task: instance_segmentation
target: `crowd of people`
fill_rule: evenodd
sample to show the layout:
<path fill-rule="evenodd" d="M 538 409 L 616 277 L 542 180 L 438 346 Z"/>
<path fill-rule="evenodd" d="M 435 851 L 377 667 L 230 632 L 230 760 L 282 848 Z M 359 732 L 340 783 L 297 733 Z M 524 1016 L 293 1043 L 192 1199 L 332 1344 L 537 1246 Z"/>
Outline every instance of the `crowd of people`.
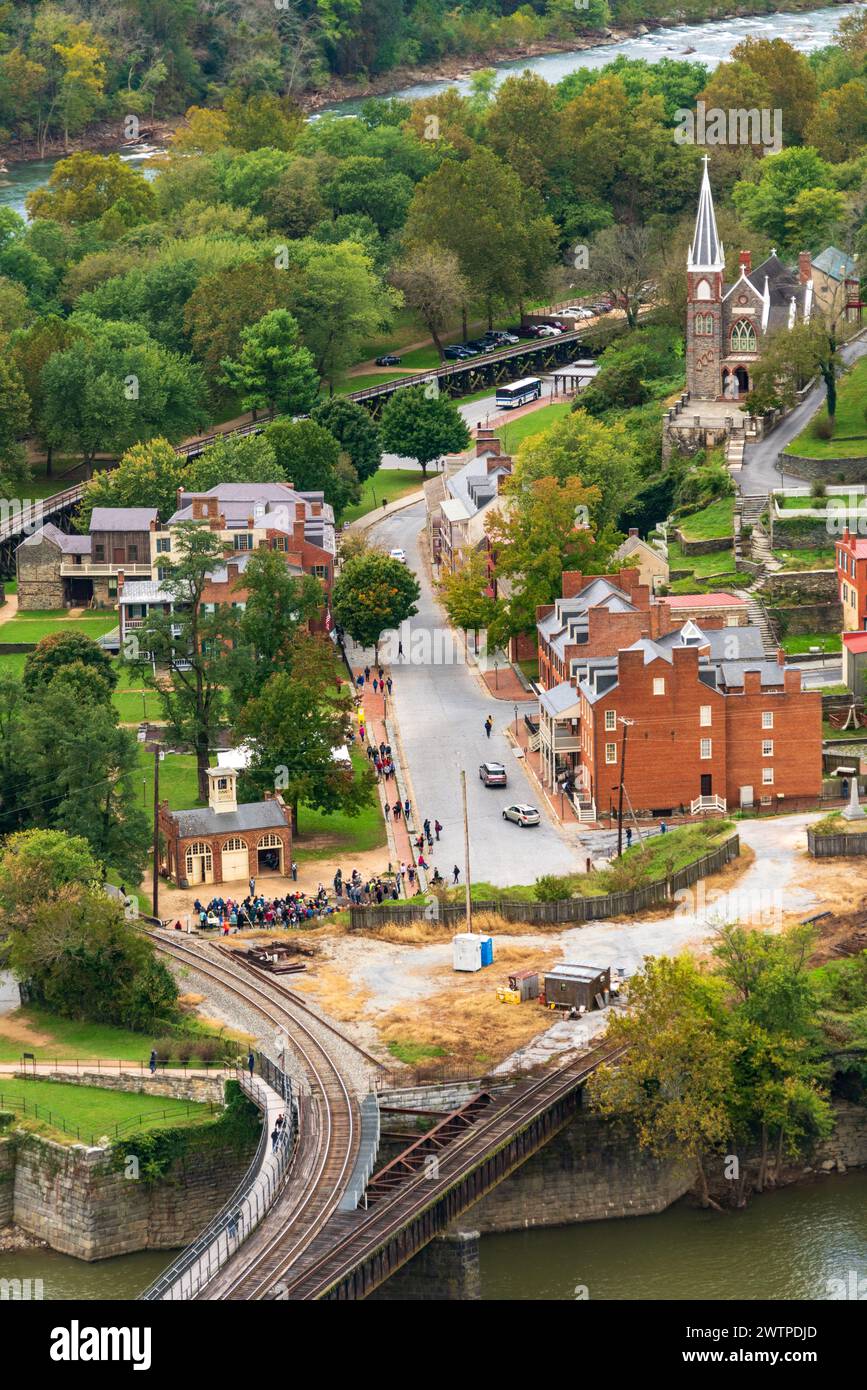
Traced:
<path fill-rule="evenodd" d="M 221 896 L 212 898 L 205 906 L 197 897 L 192 907 L 200 928 L 221 930 L 225 936 L 232 932 L 271 927 L 298 928 L 311 921 L 331 914 L 339 909 L 330 902 L 324 886 L 320 884 L 316 894 L 293 892 L 280 897 L 266 899 L 262 893 L 256 896 L 248 894 L 243 900 L 225 899 Z"/>

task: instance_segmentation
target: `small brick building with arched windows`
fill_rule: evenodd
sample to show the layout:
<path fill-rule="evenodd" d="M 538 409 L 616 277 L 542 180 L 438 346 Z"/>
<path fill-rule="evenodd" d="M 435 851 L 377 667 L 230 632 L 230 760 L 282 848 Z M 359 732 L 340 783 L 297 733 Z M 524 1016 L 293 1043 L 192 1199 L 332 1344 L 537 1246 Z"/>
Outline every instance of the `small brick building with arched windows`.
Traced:
<path fill-rule="evenodd" d="M 219 767 L 208 770 L 209 804 L 207 808 L 177 811 L 170 810 L 167 802 L 162 802 L 159 811 L 163 871 L 182 888 L 247 881 L 265 874 L 290 875 L 292 858 L 291 820 L 289 811 L 279 794 L 266 793 L 264 801 L 237 804 L 237 770 Z"/>

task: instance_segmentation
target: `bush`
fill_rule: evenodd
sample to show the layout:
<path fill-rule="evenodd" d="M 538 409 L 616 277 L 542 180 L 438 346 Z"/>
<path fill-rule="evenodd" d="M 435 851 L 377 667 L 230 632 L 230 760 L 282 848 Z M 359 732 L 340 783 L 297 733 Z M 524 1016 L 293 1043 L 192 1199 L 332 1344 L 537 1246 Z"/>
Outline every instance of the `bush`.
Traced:
<path fill-rule="evenodd" d="M 828 440 L 832 439 L 835 431 L 834 420 L 826 415 L 822 415 L 813 423 L 813 431 L 814 437 L 823 440 Z"/>
<path fill-rule="evenodd" d="M 550 902 L 564 899 L 573 896 L 576 890 L 576 875 L 545 875 L 536 879 L 534 891 L 536 899 L 541 902 Z"/>
<path fill-rule="evenodd" d="M 817 478 L 813 480 L 810 489 L 810 496 L 813 498 L 824 498 L 827 494 L 826 483 L 822 480 Z"/>

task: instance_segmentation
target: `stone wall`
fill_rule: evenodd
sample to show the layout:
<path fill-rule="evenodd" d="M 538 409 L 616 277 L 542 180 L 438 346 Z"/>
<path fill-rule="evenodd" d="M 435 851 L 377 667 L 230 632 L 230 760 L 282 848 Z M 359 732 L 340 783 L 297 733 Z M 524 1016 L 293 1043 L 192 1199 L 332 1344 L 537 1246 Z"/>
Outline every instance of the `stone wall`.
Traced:
<path fill-rule="evenodd" d="M 817 479 L 845 483 L 863 483 L 867 466 L 867 456 L 847 458 L 811 458 L 782 452 L 778 457 L 778 465 L 782 466 L 786 474 L 810 481 Z"/>
<path fill-rule="evenodd" d="M 390 1279 L 365 1301 L 444 1301 L 457 1302 L 481 1299 L 481 1287 L 479 1256 L 479 1233 L 473 1230 L 444 1233 L 436 1237 Z"/>
<path fill-rule="evenodd" d="M 624 1123 L 582 1110 L 558 1136 L 472 1208 L 463 1222 L 483 1234 L 539 1226 L 550 1226 L 661 1212 L 686 1193 L 694 1182 L 694 1166 L 675 1159 L 659 1159 L 639 1148 L 634 1132 Z"/>
<path fill-rule="evenodd" d="M 715 537 L 691 540 L 685 537 L 682 531 L 678 529 L 675 534 L 685 556 L 731 551 L 734 539 L 732 535 L 725 537 Z"/>
<path fill-rule="evenodd" d="M 25 1231 L 44 1240 L 55 1250 L 89 1261 L 146 1249 L 173 1249 L 189 1244 L 228 1199 L 249 1166 L 253 1151 L 252 1142 L 247 1152 L 225 1151 L 193 1140 L 185 1153 L 174 1161 L 163 1179 L 149 1184 L 112 1170 L 109 1151 L 100 1147 L 68 1146 L 31 1135 L 19 1136 L 15 1152 L 12 1220 Z"/>
<path fill-rule="evenodd" d="M 17 549 L 16 556 L 18 587 L 18 605 L 20 610 L 59 609 L 64 607 L 64 586 L 60 571 L 62 556 L 59 547 L 51 541 L 31 538 Z"/>
<path fill-rule="evenodd" d="M 14 1191 L 15 1149 L 12 1139 L 8 1137 L 1 1137 L 0 1142 L 0 1228 L 12 1223 L 14 1208 Z"/>
<path fill-rule="evenodd" d="M 781 518 L 773 517 L 771 522 L 772 534 L 772 547 L 778 549 L 811 549 L 828 548 L 831 553 L 836 535 L 828 530 L 828 519 L 824 517 L 803 517 L 792 511 L 787 511 Z"/>
<path fill-rule="evenodd" d="M 58 1072 L 46 1074 L 43 1079 L 67 1084 L 93 1086 L 111 1090 L 221 1105 L 224 1100 L 225 1078 L 216 1074 L 212 1076 L 172 1075 L 158 1072 L 155 1076 L 132 1071 L 112 1073 L 102 1071 L 82 1073 Z M 20 1072 L 17 1076 L 31 1080 L 30 1073 Z"/>
<path fill-rule="evenodd" d="M 766 600 L 775 603 L 787 603 L 816 602 L 839 603 L 836 575 L 834 568 L 816 570 L 779 572 L 769 572 L 766 579 L 765 592 Z"/>
<path fill-rule="evenodd" d="M 837 602 L 819 604 L 809 604 L 801 603 L 781 606 L 767 605 L 767 611 L 781 637 L 812 633 L 840 634 L 842 624 L 842 606 Z"/>

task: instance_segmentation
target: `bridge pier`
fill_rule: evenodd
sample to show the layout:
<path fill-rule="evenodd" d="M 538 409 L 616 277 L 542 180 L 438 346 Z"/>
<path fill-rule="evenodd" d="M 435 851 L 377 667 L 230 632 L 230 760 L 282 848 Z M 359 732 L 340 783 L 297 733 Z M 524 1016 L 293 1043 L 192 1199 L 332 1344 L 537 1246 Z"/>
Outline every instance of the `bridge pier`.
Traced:
<path fill-rule="evenodd" d="M 475 1230 L 458 1230 L 437 1236 L 384 1284 L 368 1296 L 367 1301 L 473 1301 L 481 1298 L 481 1283 L 479 1257 L 479 1233 Z"/>

